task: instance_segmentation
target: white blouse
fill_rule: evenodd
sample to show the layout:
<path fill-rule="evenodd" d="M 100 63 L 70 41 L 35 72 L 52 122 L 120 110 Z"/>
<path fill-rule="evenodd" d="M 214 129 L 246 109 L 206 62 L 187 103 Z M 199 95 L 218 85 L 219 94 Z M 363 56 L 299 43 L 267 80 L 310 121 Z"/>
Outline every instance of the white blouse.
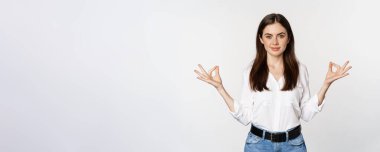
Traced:
<path fill-rule="evenodd" d="M 284 76 L 282 76 L 278 82 L 270 71 L 269 74 L 266 85 L 272 91 L 265 90 L 261 92 L 257 91 L 251 91 L 249 83 L 249 75 L 252 65 L 251 61 L 243 73 L 243 82 L 241 94 L 239 101 L 234 99 L 234 111 L 236 112 L 229 111 L 234 118 L 244 125 L 251 123 L 254 125 L 272 132 L 286 131 L 300 124 L 300 118 L 307 122 L 311 120 L 317 113 L 321 111 L 325 101 L 318 107 L 318 98 L 317 94 L 310 96 L 308 71 L 305 65 L 299 62 L 299 77 L 296 88 L 291 91 L 281 91 L 281 89 L 285 83 Z"/>

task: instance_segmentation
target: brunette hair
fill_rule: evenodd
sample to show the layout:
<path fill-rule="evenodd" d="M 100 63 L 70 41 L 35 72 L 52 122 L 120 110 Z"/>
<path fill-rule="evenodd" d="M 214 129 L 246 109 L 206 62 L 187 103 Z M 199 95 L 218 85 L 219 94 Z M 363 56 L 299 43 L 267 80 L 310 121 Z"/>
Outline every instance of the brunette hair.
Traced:
<path fill-rule="evenodd" d="M 294 38 L 292 30 L 290 25 L 287 19 L 283 15 L 279 14 L 271 13 L 273 14 L 269 14 L 263 18 L 259 25 L 256 37 L 256 56 L 253 63 L 252 68 L 249 75 L 249 79 L 250 85 L 252 90 L 257 91 L 269 90 L 266 84 L 268 78 L 269 70 L 267 63 L 267 53 L 264 47 L 259 38 L 262 37 L 263 31 L 266 26 L 271 24 L 278 23 L 282 25 L 286 30 L 288 34 L 289 43 L 288 43 L 286 48 L 283 53 L 284 69 L 284 74 L 285 84 L 281 91 L 291 90 L 296 87 L 299 74 L 299 70 L 298 61 L 295 54 L 294 45 Z"/>

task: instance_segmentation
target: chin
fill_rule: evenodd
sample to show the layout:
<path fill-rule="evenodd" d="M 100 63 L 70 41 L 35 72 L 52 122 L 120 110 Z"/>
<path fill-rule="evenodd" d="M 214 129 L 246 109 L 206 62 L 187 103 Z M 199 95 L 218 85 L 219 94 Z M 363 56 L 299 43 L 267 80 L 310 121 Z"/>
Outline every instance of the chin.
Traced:
<path fill-rule="evenodd" d="M 271 53 L 267 53 L 272 56 L 277 56 L 275 57 L 280 56 L 284 53 L 282 52 L 269 52 Z"/>

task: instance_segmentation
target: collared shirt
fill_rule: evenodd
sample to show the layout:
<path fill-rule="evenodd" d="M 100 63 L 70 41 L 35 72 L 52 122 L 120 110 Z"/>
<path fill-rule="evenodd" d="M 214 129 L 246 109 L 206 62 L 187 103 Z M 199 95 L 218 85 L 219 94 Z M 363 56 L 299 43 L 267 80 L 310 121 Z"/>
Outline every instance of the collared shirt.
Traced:
<path fill-rule="evenodd" d="M 243 73 L 243 82 L 240 99 L 238 100 L 234 100 L 234 112 L 229 110 L 230 114 L 237 120 L 244 125 L 247 125 L 251 123 L 256 126 L 273 132 L 285 131 L 300 124 L 300 118 L 307 122 L 311 120 L 317 113 L 321 111 L 324 104 L 324 102 L 318 107 L 318 94 L 310 95 L 309 84 L 309 79 L 307 67 L 299 61 L 299 76 L 296 88 L 291 91 L 281 91 L 281 88 L 285 85 L 284 75 L 277 81 L 272 73 L 269 72 L 266 85 L 270 91 L 266 90 L 260 92 L 251 90 L 249 82 L 249 75 L 252 65 L 251 61 Z"/>

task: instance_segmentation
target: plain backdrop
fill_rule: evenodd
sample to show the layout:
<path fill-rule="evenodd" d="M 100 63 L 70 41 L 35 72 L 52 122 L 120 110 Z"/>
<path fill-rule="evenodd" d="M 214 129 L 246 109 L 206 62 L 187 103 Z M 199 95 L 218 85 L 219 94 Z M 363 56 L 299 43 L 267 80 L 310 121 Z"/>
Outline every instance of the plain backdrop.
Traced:
<path fill-rule="evenodd" d="M 242 152 L 250 126 L 243 126 L 231 116 L 222 98 L 212 86 L 197 79 L 193 70 L 197 68 L 197 64 L 201 64 L 207 69 L 219 64 L 224 86 L 233 98 L 239 98 L 241 87 L 243 69 L 255 56 L 255 38 L 258 25 L 262 18 L 269 13 L 281 13 L 289 20 L 295 36 L 296 57 L 308 67 L 311 93 L 315 94 L 319 91 L 328 68 L 328 62 L 332 61 L 341 65 L 348 59 L 353 68 L 349 71 L 350 75 L 333 83 L 326 95 L 324 109 L 309 123 L 302 122 L 306 144 L 310 152 L 375 152 L 380 151 L 379 115 L 380 95 L 379 48 L 380 28 L 378 2 L 369 0 L 315 1 L 293 0 L 289 1 L 217 0 L 143 0 L 139 1 L 111 0 L 15 0 L 9 1 L 1 0 L 0 5 L 0 152 L 144 152 L 151 151 L 174 152 Z"/>

